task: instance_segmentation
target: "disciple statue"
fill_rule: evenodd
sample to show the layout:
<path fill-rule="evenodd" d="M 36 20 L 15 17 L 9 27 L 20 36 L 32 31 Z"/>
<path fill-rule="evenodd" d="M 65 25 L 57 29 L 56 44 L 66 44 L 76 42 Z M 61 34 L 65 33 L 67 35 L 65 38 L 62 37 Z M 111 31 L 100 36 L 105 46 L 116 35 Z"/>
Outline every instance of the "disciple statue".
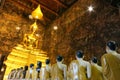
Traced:
<path fill-rule="evenodd" d="M 41 61 L 37 61 L 37 65 L 36 72 L 36 80 L 40 80 L 40 75 L 42 64 L 42 62 Z"/>
<path fill-rule="evenodd" d="M 28 68 L 28 66 L 24 66 L 23 72 L 21 77 L 19 78 L 22 79 L 24 80 L 25 79 Z"/>
<path fill-rule="evenodd" d="M 16 70 L 17 69 L 12 69 L 8 76 L 8 80 L 13 79 L 14 74 Z"/>
<path fill-rule="evenodd" d="M 45 61 L 46 65 L 45 67 L 41 68 L 41 75 L 40 73 L 41 77 L 40 75 L 40 80 L 51 80 L 51 68 L 50 59 L 46 59 Z"/>
<path fill-rule="evenodd" d="M 51 80 L 67 80 L 67 66 L 61 62 L 63 62 L 63 57 L 61 56 L 57 56 L 57 57 L 56 61 L 58 62 L 52 65 L 51 74 Z"/>
<path fill-rule="evenodd" d="M 102 67 L 97 64 L 98 61 L 96 57 L 93 57 L 91 63 L 91 79 L 89 80 L 103 80 Z"/>
<path fill-rule="evenodd" d="M 35 80 L 35 73 L 34 64 L 30 64 L 30 68 L 28 70 L 26 74 L 26 76 L 25 80 Z"/>
<path fill-rule="evenodd" d="M 116 50 L 117 48 L 117 43 L 114 41 L 109 41 L 106 45 L 106 50 L 107 54 L 104 54 L 101 59 L 101 61 L 103 69 L 103 73 L 106 79 L 107 80 L 120 80 L 120 54 L 118 54 Z"/>
<path fill-rule="evenodd" d="M 20 79 L 22 76 L 23 71 L 23 67 L 19 68 L 19 70 L 17 74 L 16 75 L 16 79 Z"/>
<path fill-rule="evenodd" d="M 68 72 L 68 80 L 86 80 L 90 79 L 91 75 L 91 67 L 90 63 L 84 60 L 83 59 L 84 55 L 83 51 L 80 50 L 76 52 L 76 59 L 78 60 L 73 60 L 70 64 Z"/>

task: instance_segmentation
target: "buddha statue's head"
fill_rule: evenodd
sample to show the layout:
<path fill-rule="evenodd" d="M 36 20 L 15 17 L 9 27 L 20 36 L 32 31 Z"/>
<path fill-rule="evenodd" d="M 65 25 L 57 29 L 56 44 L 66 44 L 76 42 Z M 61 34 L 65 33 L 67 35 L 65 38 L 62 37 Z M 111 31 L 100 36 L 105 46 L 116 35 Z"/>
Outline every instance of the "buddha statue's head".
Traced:
<path fill-rule="evenodd" d="M 108 43 L 107 41 L 106 48 L 106 52 L 108 53 L 112 53 L 110 52 L 116 51 L 116 50 L 118 46 L 116 42 L 114 41 L 109 41 Z"/>
<path fill-rule="evenodd" d="M 85 57 L 84 56 L 84 54 L 82 50 L 78 50 L 76 53 L 76 57 L 77 59 Z"/>
<path fill-rule="evenodd" d="M 49 65 L 50 63 L 50 59 L 46 59 L 45 61 L 46 65 Z"/>
<path fill-rule="evenodd" d="M 58 61 L 56 62 L 63 62 L 63 57 L 60 55 L 58 55 L 56 60 Z"/>

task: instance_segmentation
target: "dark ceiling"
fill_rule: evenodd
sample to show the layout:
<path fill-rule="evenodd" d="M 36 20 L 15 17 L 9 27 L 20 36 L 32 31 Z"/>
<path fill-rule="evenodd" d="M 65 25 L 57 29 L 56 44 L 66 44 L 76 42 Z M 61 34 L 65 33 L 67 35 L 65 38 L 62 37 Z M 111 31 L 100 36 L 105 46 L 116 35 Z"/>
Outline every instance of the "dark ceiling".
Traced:
<path fill-rule="evenodd" d="M 44 17 L 44 21 L 42 21 L 43 25 L 47 25 L 51 23 L 52 21 L 61 16 L 63 12 L 65 12 L 69 7 L 70 9 L 70 5 L 71 6 L 76 2 L 79 0 L 0 0 L 1 2 L 1 7 L 3 7 L 5 5 L 13 5 L 10 7 L 17 8 L 18 10 L 15 9 L 14 11 L 16 10 L 16 12 L 19 12 L 20 9 L 23 13 L 22 14 L 25 18 L 25 16 L 28 17 L 28 16 L 38 5 L 39 4 L 41 5 L 41 9 L 43 13 Z"/>
<path fill-rule="evenodd" d="M 28 15 L 32 14 L 31 13 L 38 5 L 39 4 L 41 5 L 41 9 L 43 13 L 44 17 L 44 21 L 40 21 L 44 26 L 45 24 L 45 26 L 49 24 L 57 18 L 61 16 L 63 12 L 64 12 L 69 8 L 76 2 L 79 0 L 0 0 L 0 8 L 5 8 L 3 7 L 9 8 L 13 9 L 13 12 L 16 12 L 24 17 L 28 18 Z M 112 6 L 117 7 L 119 6 L 120 8 L 120 0 L 104 0 L 107 2 L 112 5 Z M 7 4 L 7 7 L 6 6 Z"/>
<path fill-rule="evenodd" d="M 104 0 L 109 3 L 113 6 L 116 7 L 120 7 L 120 0 Z"/>

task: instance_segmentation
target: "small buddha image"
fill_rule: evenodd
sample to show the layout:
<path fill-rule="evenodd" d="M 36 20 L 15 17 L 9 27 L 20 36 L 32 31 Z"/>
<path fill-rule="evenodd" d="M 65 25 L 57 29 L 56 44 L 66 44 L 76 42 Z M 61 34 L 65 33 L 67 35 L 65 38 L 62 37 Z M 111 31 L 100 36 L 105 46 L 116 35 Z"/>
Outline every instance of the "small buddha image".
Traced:
<path fill-rule="evenodd" d="M 114 41 L 109 41 L 108 43 L 107 41 L 106 47 L 106 51 L 107 53 L 102 56 L 101 61 L 103 69 L 103 75 L 104 75 L 106 80 L 120 80 L 120 54 L 118 54 L 116 50 L 117 50 L 117 43 Z"/>

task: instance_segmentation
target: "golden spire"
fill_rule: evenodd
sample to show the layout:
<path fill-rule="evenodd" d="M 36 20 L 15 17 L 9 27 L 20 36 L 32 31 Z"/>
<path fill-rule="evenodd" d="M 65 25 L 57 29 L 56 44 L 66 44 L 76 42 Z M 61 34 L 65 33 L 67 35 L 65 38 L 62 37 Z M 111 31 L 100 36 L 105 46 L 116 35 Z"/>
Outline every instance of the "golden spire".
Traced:
<path fill-rule="evenodd" d="M 43 14 L 41 10 L 40 5 L 38 5 L 38 6 L 34 11 L 33 10 L 31 14 L 34 19 L 40 19 L 40 21 L 43 17 Z"/>

